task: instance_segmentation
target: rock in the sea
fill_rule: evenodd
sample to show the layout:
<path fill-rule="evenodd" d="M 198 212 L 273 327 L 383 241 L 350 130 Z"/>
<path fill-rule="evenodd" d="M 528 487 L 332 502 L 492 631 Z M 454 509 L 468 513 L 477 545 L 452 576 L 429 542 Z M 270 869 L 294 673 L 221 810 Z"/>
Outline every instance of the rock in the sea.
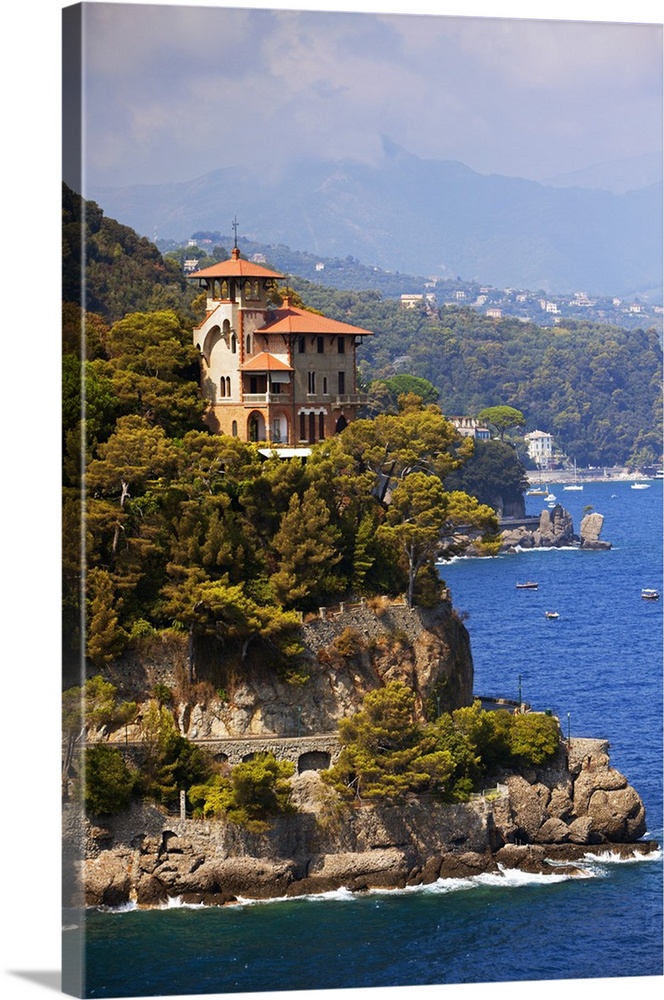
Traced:
<path fill-rule="evenodd" d="M 580 525 L 580 547 L 587 549 L 611 549 L 611 543 L 601 540 L 600 537 L 604 520 L 604 516 L 596 512 L 592 512 L 584 516 Z"/>
<path fill-rule="evenodd" d="M 559 547 L 572 545 L 575 540 L 572 515 L 558 503 L 552 510 L 542 510 L 540 517 L 539 529 L 534 533 L 535 545 L 543 547 Z"/>

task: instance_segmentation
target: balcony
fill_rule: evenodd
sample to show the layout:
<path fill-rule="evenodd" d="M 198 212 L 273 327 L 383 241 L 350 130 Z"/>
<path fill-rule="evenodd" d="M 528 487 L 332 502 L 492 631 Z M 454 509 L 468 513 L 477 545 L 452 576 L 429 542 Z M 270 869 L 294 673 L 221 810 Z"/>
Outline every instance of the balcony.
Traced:
<path fill-rule="evenodd" d="M 330 399 L 332 407 L 338 407 L 358 405 L 365 405 L 368 401 L 368 394 L 360 392 L 353 393 L 332 395 Z"/>
<path fill-rule="evenodd" d="M 282 404 L 286 405 L 292 403 L 292 397 L 290 393 L 281 392 L 277 393 L 271 392 L 263 393 L 243 393 L 242 403 L 246 405 L 262 406 L 274 404 Z"/>

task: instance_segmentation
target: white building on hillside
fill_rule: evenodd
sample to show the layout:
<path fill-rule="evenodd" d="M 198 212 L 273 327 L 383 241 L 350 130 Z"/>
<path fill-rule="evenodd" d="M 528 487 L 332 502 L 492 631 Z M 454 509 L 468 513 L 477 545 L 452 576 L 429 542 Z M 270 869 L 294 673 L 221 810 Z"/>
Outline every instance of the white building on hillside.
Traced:
<path fill-rule="evenodd" d="M 525 434 L 525 439 L 529 456 L 536 463 L 539 468 L 544 469 L 550 468 L 553 457 L 553 439 L 550 433 L 537 430 Z"/>

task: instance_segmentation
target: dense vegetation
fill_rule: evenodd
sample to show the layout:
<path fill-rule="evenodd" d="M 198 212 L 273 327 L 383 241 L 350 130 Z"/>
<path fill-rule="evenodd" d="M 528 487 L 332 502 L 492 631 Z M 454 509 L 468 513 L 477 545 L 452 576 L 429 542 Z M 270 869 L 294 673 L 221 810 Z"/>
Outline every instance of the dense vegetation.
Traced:
<path fill-rule="evenodd" d="M 444 481 L 472 453 L 472 441 L 462 440 L 435 405 L 424 406 L 416 395 L 402 396 L 402 412 L 354 422 L 340 435 L 317 446 L 306 463 L 263 457 L 255 445 L 211 434 L 202 422 L 204 403 L 198 385 L 198 368 L 188 326 L 173 310 L 129 314 L 112 325 L 69 304 L 65 308 L 65 345 L 63 391 L 64 474 L 64 572 L 66 657 L 76 664 L 79 623 L 81 475 L 85 486 L 86 597 L 84 606 L 87 659 L 99 668 L 119 655 L 130 640 L 165 628 L 247 645 L 257 639 L 269 646 L 269 661 L 287 673 L 299 651 L 293 636 L 300 613 L 348 596 L 407 593 L 411 602 L 432 603 L 438 599 L 439 582 L 433 566 L 441 537 L 463 523 L 490 537 L 497 531 L 494 511 L 460 490 L 445 490 Z M 83 322 L 88 359 L 79 361 L 77 333 Z M 85 382 L 85 420 L 79 405 Z"/>
<path fill-rule="evenodd" d="M 463 801 L 501 768 L 516 768 L 528 764 L 541 764 L 556 753 L 560 743 L 560 728 L 554 717 L 539 713 L 512 715 L 506 712 L 485 712 L 478 701 L 471 706 L 442 714 L 431 723 L 421 724 L 415 719 L 415 695 L 410 689 L 395 681 L 366 695 L 362 710 L 349 718 L 341 720 L 339 730 L 342 749 L 338 762 L 322 776 L 345 799 L 395 799 L 407 793 L 434 793 L 445 801 Z"/>
<path fill-rule="evenodd" d="M 430 312 L 424 309 L 406 309 L 374 292 L 341 292 L 304 282 L 293 282 L 307 303 L 331 316 L 374 331 L 374 336 L 365 340 L 359 352 L 361 374 L 366 384 L 404 372 L 430 381 L 439 392 L 439 404 L 447 415 L 476 415 L 487 407 L 507 405 L 524 412 L 527 430 L 541 429 L 552 433 L 559 448 L 579 465 L 601 466 L 650 464 L 662 458 L 661 344 L 656 330 L 627 330 L 614 326 L 572 321 L 550 329 L 511 318 L 495 320 L 467 308 L 446 306 Z"/>
<path fill-rule="evenodd" d="M 102 316 L 107 323 L 122 319 L 128 312 L 173 309 L 193 319 L 189 304 L 197 293 L 185 279 L 177 261 L 165 260 L 154 244 L 144 237 L 139 237 L 133 229 L 105 216 L 102 209 L 94 202 L 84 200 L 63 183 L 62 228 L 62 301 L 76 304 Z M 82 283 L 82 267 L 86 273 L 84 287 Z"/>

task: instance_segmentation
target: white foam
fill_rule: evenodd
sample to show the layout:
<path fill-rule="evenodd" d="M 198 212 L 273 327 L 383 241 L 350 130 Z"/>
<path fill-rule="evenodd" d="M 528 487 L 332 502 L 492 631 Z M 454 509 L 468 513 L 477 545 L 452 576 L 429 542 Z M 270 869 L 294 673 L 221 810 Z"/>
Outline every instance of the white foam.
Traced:
<path fill-rule="evenodd" d="M 643 853 L 635 849 L 630 855 L 624 856 L 619 853 L 612 851 L 599 852 L 597 853 L 591 852 L 584 854 L 584 861 L 600 864 L 620 864 L 624 863 L 629 864 L 653 861 L 661 861 L 663 852 L 659 849 L 650 853 Z"/>
<path fill-rule="evenodd" d="M 98 910 L 115 914 L 120 914 L 134 911 L 138 909 L 138 907 L 135 901 L 129 901 L 121 905 L 113 907 L 111 906 L 101 906 L 97 907 Z"/>
<path fill-rule="evenodd" d="M 164 902 L 160 903 L 158 908 L 163 910 L 172 909 L 199 909 L 204 908 L 204 903 L 194 903 L 184 902 L 180 896 L 176 896 L 174 897 L 168 897 Z"/>

